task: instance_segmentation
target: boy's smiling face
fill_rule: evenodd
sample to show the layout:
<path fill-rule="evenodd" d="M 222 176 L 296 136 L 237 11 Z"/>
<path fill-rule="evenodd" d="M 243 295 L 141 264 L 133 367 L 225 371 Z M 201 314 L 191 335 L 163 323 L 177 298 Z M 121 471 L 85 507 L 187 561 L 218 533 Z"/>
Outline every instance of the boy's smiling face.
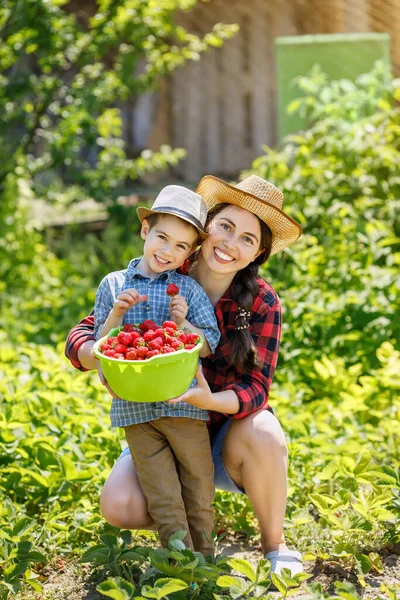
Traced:
<path fill-rule="evenodd" d="M 176 269 L 182 265 L 186 259 L 192 252 L 198 237 L 196 229 L 191 225 L 185 221 L 175 216 L 167 214 L 160 214 L 155 223 L 151 226 L 148 220 L 144 219 L 142 223 L 141 236 L 144 241 L 143 257 L 140 262 L 140 266 L 145 275 L 152 277 L 163 272 Z"/>

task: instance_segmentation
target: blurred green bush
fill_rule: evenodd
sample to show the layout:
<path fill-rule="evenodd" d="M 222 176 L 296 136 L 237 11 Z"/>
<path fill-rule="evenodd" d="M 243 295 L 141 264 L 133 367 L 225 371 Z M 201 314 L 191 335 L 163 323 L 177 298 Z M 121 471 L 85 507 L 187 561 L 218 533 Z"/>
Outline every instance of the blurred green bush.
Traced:
<path fill-rule="evenodd" d="M 273 182 L 283 191 L 285 199 L 284 208 L 303 225 L 304 234 L 296 244 L 284 253 L 272 258 L 266 265 L 265 274 L 281 294 L 285 310 L 281 363 L 276 375 L 282 382 L 289 378 L 310 382 L 310 364 L 322 356 L 343 357 L 346 367 L 360 362 L 364 374 L 377 365 L 376 351 L 386 340 L 394 344 L 400 333 L 399 295 L 400 283 L 400 109 L 400 80 L 394 80 L 380 63 L 371 73 L 362 76 L 354 83 L 344 80 L 331 82 L 317 69 L 297 82 L 308 95 L 292 105 L 291 110 L 307 110 L 315 125 L 308 130 L 287 138 L 280 149 L 265 148 L 265 154 L 253 163 L 251 171 Z"/>

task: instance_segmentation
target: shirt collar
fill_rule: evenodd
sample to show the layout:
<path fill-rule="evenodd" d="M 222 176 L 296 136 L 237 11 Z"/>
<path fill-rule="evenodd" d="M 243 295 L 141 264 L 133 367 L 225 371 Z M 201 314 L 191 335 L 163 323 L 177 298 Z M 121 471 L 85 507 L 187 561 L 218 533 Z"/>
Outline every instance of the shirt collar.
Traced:
<path fill-rule="evenodd" d="M 126 276 L 131 279 L 138 277 L 144 279 L 150 279 L 137 270 L 137 266 L 140 262 L 140 258 L 136 258 L 131 260 L 128 266 Z M 153 280 L 164 280 L 170 282 L 173 278 L 176 273 L 175 269 L 170 271 L 168 271 L 158 274 Z"/>

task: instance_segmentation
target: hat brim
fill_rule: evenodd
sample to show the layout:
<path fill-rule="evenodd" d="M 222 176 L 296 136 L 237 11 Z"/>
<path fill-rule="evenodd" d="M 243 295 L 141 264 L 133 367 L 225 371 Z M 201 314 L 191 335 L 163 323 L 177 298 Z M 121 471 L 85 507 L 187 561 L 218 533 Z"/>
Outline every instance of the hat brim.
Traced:
<path fill-rule="evenodd" d="M 276 206 L 230 184 L 214 176 L 208 175 L 201 179 L 197 187 L 196 192 L 202 196 L 206 202 L 209 211 L 221 204 L 226 203 L 234 205 L 249 211 L 267 224 L 271 231 L 272 237 L 271 255 L 275 254 L 291 245 L 299 238 L 302 232 L 301 225 Z"/>
<path fill-rule="evenodd" d="M 144 207 L 138 207 L 136 210 L 138 216 L 141 223 L 151 214 L 168 214 L 179 218 L 185 221 L 194 227 L 198 233 L 202 241 L 208 237 L 208 233 L 204 231 L 200 228 L 188 218 L 182 215 L 179 211 L 172 208 L 168 211 L 162 210 L 163 211 L 154 210 Z"/>

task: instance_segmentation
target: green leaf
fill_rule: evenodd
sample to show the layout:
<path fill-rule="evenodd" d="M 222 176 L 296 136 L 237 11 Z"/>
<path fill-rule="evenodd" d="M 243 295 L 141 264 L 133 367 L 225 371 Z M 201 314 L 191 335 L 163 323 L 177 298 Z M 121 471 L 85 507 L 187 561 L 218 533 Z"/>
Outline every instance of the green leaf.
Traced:
<path fill-rule="evenodd" d="M 124 580 L 119 577 L 112 579 L 108 580 L 98 585 L 96 589 L 103 595 L 111 598 L 114 600 L 131 600 L 133 596 L 134 586 L 130 583 Z"/>
<path fill-rule="evenodd" d="M 252 582 L 256 582 L 256 572 L 252 566 L 247 560 L 238 558 L 239 559 L 232 559 L 228 560 L 228 564 L 234 569 L 246 577 Z"/>

